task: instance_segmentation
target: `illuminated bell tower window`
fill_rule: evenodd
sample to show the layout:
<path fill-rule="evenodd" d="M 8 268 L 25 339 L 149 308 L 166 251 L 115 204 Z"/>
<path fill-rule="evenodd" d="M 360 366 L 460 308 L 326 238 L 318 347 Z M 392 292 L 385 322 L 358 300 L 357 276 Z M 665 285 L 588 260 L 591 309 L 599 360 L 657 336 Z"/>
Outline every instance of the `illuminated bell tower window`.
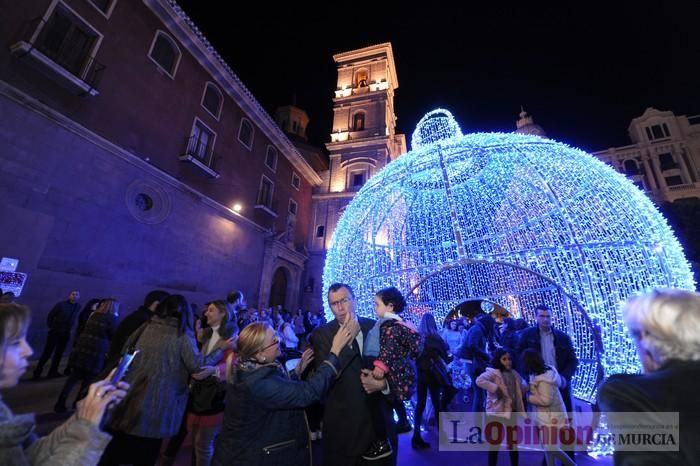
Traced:
<path fill-rule="evenodd" d="M 368 71 L 366 70 L 360 70 L 356 73 L 355 78 L 355 87 L 367 87 L 368 85 Z"/>

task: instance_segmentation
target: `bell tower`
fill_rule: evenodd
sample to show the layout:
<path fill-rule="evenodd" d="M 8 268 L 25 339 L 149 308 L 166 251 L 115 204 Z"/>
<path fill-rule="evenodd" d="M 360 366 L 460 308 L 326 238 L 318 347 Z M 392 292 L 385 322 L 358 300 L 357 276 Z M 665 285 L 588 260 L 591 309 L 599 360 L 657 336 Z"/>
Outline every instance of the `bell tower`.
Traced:
<path fill-rule="evenodd" d="M 333 121 L 330 142 L 326 143 L 329 154 L 329 170 L 321 173 L 323 183 L 316 190 L 313 196 L 312 228 L 308 246 L 309 258 L 304 298 L 308 310 L 320 310 L 327 290 L 323 290 L 322 277 L 326 251 L 330 246 L 335 228 L 345 208 L 354 196 L 369 179 L 391 161 L 407 151 L 405 135 L 396 133 L 396 116 L 394 112 L 394 95 L 398 82 L 391 43 L 383 43 L 351 51 L 339 53 L 333 56 L 338 71 L 336 87 L 333 98 Z"/>

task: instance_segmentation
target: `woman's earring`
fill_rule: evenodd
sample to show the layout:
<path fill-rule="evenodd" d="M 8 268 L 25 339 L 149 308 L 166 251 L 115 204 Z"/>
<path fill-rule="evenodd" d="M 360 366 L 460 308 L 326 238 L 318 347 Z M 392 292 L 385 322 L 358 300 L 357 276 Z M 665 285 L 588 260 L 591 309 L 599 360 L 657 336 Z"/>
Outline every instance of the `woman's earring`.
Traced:
<path fill-rule="evenodd" d="M 266 361 L 266 359 L 263 355 L 262 359 L 262 363 L 265 363 Z"/>

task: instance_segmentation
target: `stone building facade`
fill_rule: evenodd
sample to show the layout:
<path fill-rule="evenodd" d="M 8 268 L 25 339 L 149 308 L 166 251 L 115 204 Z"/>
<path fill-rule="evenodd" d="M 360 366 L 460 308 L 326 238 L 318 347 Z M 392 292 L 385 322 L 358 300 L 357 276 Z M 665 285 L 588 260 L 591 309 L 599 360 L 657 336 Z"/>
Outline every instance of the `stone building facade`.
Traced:
<path fill-rule="evenodd" d="M 661 111 L 648 107 L 642 115 L 632 120 L 628 129 L 632 144 L 592 153 L 597 157 L 629 177 L 657 203 L 670 202 L 686 198 L 700 198 L 700 116 L 690 117 L 682 115 L 677 117 L 672 111 Z"/>
<path fill-rule="evenodd" d="M 35 315 L 29 338 L 36 344 L 43 341 L 45 315 L 55 302 L 66 297 L 70 289 L 80 289 L 84 298 L 113 296 L 122 301 L 123 314 L 136 308 L 147 291 L 159 287 L 198 304 L 223 297 L 233 289 L 245 290 L 250 305 L 283 304 L 291 308 L 300 304 L 310 225 L 312 188 L 321 184 L 322 178 L 173 0 L 126 1 L 46 0 L 27 2 L 0 1 L 0 177 L 0 211 L 4 227 L 0 233 L 0 256 L 20 259 L 18 270 L 29 275 L 20 301 L 31 306 Z"/>

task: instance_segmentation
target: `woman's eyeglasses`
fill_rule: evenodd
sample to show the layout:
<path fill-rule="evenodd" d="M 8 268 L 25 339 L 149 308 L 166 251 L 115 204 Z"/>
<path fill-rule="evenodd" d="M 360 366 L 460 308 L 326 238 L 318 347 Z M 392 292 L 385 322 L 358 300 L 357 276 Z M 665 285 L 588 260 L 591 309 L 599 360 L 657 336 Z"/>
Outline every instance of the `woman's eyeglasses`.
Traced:
<path fill-rule="evenodd" d="M 279 345 L 280 341 L 279 339 L 275 339 L 272 343 L 264 347 L 259 351 L 262 352 L 276 345 Z"/>

